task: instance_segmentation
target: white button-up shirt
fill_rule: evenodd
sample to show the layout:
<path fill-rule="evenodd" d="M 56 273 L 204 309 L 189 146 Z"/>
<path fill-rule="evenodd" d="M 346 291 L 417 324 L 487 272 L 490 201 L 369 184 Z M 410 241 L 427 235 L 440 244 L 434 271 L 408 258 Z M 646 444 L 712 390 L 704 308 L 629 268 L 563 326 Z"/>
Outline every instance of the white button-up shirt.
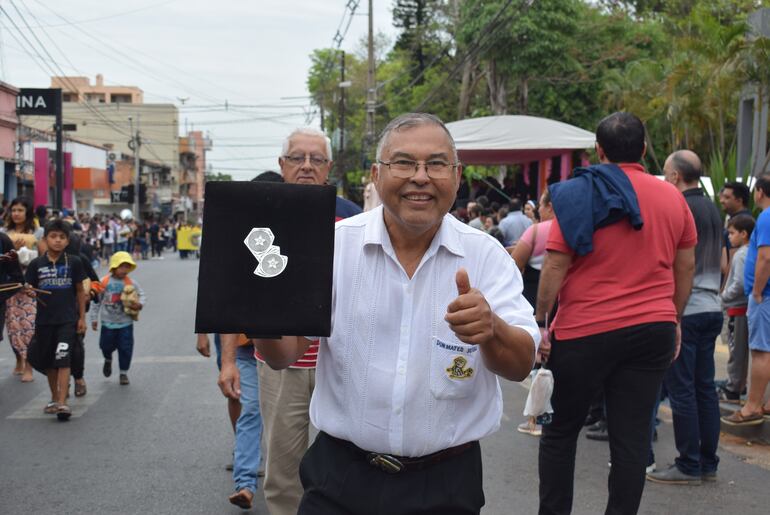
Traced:
<path fill-rule="evenodd" d="M 530 306 L 523 296 L 521 276 L 511 257 L 495 239 L 446 215 L 411 280 L 398 261 L 383 220 L 382 206 L 371 211 L 336 223 L 331 336 L 320 340 L 316 382 L 310 408 L 311 421 L 319 429 L 335 437 L 350 441 L 362 449 L 404 456 L 421 456 L 485 437 L 499 428 L 502 411 L 502 396 L 497 376 L 485 368 L 478 347 L 461 342 L 444 319 L 449 304 L 458 296 L 454 274 L 462 266 L 468 271 L 471 285 L 483 293 L 492 309 L 503 321 L 526 330 L 539 344 L 539 332 Z"/>

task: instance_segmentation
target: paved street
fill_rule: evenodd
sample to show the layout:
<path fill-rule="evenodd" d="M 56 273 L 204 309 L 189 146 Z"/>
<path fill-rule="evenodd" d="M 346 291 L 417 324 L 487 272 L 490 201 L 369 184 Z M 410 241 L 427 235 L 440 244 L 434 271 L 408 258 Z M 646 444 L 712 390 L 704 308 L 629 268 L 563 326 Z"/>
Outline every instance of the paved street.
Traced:
<path fill-rule="evenodd" d="M 223 469 L 230 458 L 232 443 L 225 403 L 217 387 L 215 360 L 200 358 L 194 350 L 193 323 L 198 261 L 181 261 L 168 253 L 165 260 L 141 262 L 134 276 L 148 292 L 148 305 L 136 327 L 135 359 L 130 374 L 131 386 L 119 387 L 116 375 L 106 380 L 102 375 L 96 334 L 90 331 L 86 343 L 88 396 L 72 400 L 74 415 L 69 423 L 61 423 L 41 412 L 48 396 L 44 378 L 38 374 L 33 384 L 23 384 L 11 375 L 14 359 L 7 341 L 0 346 L 0 514 L 99 513 L 205 514 L 238 513 L 225 499 L 232 487 L 231 475 Z M 518 384 L 506 383 L 503 388 L 506 401 L 503 429 L 483 443 L 487 505 L 485 515 L 537 513 L 537 439 L 515 432 L 527 391 Z M 747 462 L 743 455 L 723 449 L 718 482 L 700 487 L 669 487 L 647 483 L 641 514 L 768 513 L 770 470 Z M 606 496 L 608 450 L 606 444 L 581 438 L 576 476 L 575 514 L 602 513 Z M 671 419 L 665 413 L 656 450 L 659 466 L 674 459 Z M 733 448 L 753 456 L 752 449 L 734 441 Z M 267 513 L 258 493 L 255 513 Z"/>

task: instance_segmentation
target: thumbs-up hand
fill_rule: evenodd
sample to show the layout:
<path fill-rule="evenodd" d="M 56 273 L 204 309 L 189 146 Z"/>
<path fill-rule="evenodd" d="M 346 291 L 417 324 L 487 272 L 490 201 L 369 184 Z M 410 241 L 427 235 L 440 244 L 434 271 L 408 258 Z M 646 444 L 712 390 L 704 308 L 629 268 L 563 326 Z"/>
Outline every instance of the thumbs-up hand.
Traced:
<path fill-rule="evenodd" d="M 465 269 L 461 268 L 457 271 L 455 279 L 458 293 L 458 297 L 448 306 L 445 320 L 449 323 L 450 327 L 460 340 L 466 343 L 476 345 L 485 344 L 494 337 L 494 319 L 492 311 L 483 294 L 477 289 L 471 287 L 469 276 Z"/>

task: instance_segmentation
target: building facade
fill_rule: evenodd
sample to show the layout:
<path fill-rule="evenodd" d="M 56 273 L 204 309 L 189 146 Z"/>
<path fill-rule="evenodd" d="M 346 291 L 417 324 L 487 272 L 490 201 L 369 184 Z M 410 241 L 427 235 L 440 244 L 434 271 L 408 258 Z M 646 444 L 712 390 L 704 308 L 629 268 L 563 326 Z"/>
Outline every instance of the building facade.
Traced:
<path fill-rule="evenodd" d="M 10 85 L 0 81 L 0 170 L 2 170 L 2 177 L 0 177 L 0 193 L 3 199 L 11 200 L 18 195 L 18 184 L 16 171 L 18 159 L 17 152 L 17 133 L 19 122 L 16 112 L 16 99 L 20 90 Z"/>

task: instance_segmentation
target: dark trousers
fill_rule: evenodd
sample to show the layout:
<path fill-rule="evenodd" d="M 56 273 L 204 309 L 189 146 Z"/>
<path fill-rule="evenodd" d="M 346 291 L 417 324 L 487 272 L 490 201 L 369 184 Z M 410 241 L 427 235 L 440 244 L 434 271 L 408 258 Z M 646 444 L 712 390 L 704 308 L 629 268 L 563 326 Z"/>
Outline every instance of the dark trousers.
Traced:
<path fill-rule="evenodd" d="M 128 371 L 130 367 L 133 351 L 134 340 L 133 339 L 133 324 L 126 327 L 115 329 L 111 329 L 106 327 L 102 327 L 100 337 L 100 345 L 104 358 L 108 360 L 112 360 L 112 354 L 117 350 L 120 371 Z"/>
<path fill-rule="evenodd" d="M 75 342 L 72 347 L 71 356 L 71 375 L 77 380 L 83 379 L 84 373 L 85 350 L 84 347 L 84 335 L 78 334 Z"/>
<path fill-rule="evenodd" d="M 645 473 L 650 447 L 650 418 L 664 374 L 673 356 L 676 326 L 672 323 L 648 323 L 572 340 L 559 341 L 555 334 L 548 366 L 553 371 L 555 386 L 552 398 L 553 418 L 551 424 L 544 426 L 539 450 L 540 504 L 539 514 L 545 515 L 570 513 L 572 508 L 577 438 L 584 422 L 592 400 L 600 389 L 604 391 L 612 467 L 609 474 L 609 498 L 605 514 L 633 514 L 637 512 L 645 482 Z"/>
<path fill-rule="evenodd" d="M 672 365 L 665 376 L 665 384 L 669 397 L 673 418 L 676 445 L 679 455 L 674 462 L 682 473 L 697 476 L 709 472 L 716 472 L 719 459 L 716 454 L 718 445 L 720 428 L 720 414 L 718 396 L 714 385 L 715 366 L 714 362 L 715 340 L 722 330 L 723 317 L 721 312 L 695 314 L 683 317 L 681 325 L 682 333 L 682 344 L 679 357 Z"/>
<path fill-rule="evenodd" d="M 161 241 L 153 239 L 154 240 L 151 240 L 152 251 L 152 255 L 153 257 L 158 256 L 159 258 L 162 254 L 162 245 Z"/>
<path fill-rule="evenodd" d="M 485 503 L 482 486 L 482 466 L 480 448 L 477 442 L 468 450 L 460 454 L 427 466 L 423 469 L 390 474 L 369 464 L 362 453 L 353 449 L 348 445 L 321 432 L 303 458 L 300 467 L 300 477 L 304 491 L 297 515 L 465 515 L 478 514 Z"/>

